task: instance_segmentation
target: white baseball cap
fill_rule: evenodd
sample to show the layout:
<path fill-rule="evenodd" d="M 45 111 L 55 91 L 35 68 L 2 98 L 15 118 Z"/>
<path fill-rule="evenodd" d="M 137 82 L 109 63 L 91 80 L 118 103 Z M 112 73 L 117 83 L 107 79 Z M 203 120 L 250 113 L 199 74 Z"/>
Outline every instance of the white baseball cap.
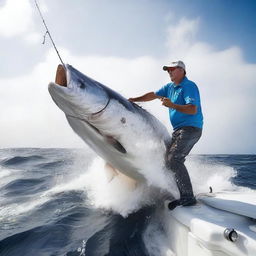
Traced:
<path fill-rule="evenodd" d="M 163 66 L 163 70 L 166 71 L 172 68 L 179 67 L 180 67 L 186 71 L 185 65 L 184 62 L 179 60 L 180 61 L 177 61 L 171 62 L 171 64 L 167 66 Z"/>

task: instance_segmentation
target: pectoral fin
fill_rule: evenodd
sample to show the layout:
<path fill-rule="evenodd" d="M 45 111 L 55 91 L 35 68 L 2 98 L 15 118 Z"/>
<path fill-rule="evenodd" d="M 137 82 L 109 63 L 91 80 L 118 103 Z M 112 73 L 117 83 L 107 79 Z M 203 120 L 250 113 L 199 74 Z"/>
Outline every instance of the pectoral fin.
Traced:
<path fill-rule="evenodd" d="M 106 140 L 108 144 L 112 145 L 115 149 L 122 153 L 126 153 L 127 152 L 125 148 L 124 148 L 120 142 L 111 136 L 105 136 L 105 140 Z"/>
<path fill-rule="evenodd" d="M 118 181 L 125 185 L 129 190 L 135 190 L 137 186 L 137 181 L 125 175 L 121 172 L 119 171 L 110 164 L 108 163 L 106 163 L 105 166 L 105 172 L 109 183 L 113 181 L 113 179 L 118 179 Z"/>

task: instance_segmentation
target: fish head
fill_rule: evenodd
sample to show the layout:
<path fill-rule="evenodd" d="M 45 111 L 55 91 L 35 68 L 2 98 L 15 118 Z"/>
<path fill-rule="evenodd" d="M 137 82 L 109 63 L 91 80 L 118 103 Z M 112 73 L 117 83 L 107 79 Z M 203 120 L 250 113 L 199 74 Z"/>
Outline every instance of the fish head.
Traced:
<path fill-rule="evenodd" d="M 55 82 L 51 82 L 48 87 L 48 89 L 54 101 L 58 106 L 65 114 L 69 116 L 73 116 L 79 118 L 87 119 L 90 115 L 98 113 L 104 109 L 107 105 L 109 101 L 109 96 L 107 92 L 100 83 L 88 77 L 79 71 L 74 68 L 70 65 L 66 64 L 65 66 L 61 65 L 58 66 L 56 74 Z"/>

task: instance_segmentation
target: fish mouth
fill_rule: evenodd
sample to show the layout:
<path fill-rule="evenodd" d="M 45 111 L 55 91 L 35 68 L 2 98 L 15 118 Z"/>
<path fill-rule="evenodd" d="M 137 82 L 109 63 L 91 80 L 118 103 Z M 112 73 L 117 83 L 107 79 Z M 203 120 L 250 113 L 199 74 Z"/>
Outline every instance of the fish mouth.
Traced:
<path fill-rule="evenodd" d="M 60 64 L 59 64 L 56 71 L 55 83 L 60 86 L 67 87 L 67 81 L 66 70 L 64 66 Z"/>
<path fill-rule="evenodd" d="M 70 95 L 75 96 L 79 94 L 73 90 L 72 90 L 74 85 L 71 82 L 71 74 L 72 68 L 70 72 L 69 67 L 73 67 L 68 65 L 69 64 L 63 65 L 59 64 L 56 71 L 55 82 L 49 84 L 49 90 L 51 95 L 51 91 L 55 92 L 56 94 L 56 91 L 62 95 L 65 99 L 67 95 Z M 107 101 L 103 107 L 101 105 L 99 110 L 97 109 L 91 113 L 89 115 L 94 116 L 102 113 L 108 106 L 110 102 L 111 98 L 109 96 L 107 100 Z M 85 89 L 86 85 L 84 81 L 78 77 L 77 82 L 77 87 L 80 88 Z M 93 82 L 93 86 L 94 84 L 96 82 Z M 58 105 L 56 101 L 54 102 Z"/>

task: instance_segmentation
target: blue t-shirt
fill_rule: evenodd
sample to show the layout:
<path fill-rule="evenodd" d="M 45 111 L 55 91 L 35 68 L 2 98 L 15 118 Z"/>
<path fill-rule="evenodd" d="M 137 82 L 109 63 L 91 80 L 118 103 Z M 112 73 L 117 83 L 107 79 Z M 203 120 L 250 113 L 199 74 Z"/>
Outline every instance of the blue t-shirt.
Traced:
<path fill-rule="evenodd" d="M 201 128 L 203 127 L 203 117 L 201 108 L 200 97 L 199 91 L 196 84 L 185 77 L 179 85 L 175 85 L 174 83 L 169 83 L 164 86 L 159 90 L 155 92 L 156 95 L 169 98 L 174 104 L 184 105 L 188 104 L 197 105 L 197 113 L 193 115 L 194 114 L 187 114 L 180 112 L 175 109 L 169 108 L 169 114 L 171 123 L 174 129 L 175 130 L 182 127 L 187 126 L 191 126 Z"/>

